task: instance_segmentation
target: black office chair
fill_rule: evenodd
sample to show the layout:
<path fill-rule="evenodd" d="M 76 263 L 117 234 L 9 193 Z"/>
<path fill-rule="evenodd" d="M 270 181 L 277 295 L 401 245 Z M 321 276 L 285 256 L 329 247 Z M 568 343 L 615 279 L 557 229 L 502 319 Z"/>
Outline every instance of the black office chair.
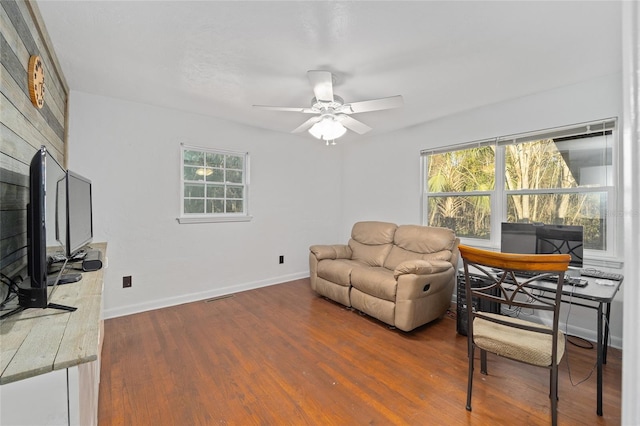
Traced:
<path fill-rule="evenodd" d="M 558 371 L 557 367 L 564 353 L 565 347 L 565 336 L 558 329 L 562 284 L 571 258 L 570 254 L 517 254 L 494 252 L 461 245 L 459 249 L 463 261 L 466 286 L 466 298 L 468 325 L 468 358 L 469 362 L 467 403 L 466 409 L 471 411 L 471 403 L 474 363 L 474 350 L 478 346 L 481 356 L 481 372 L 487 375 L 487 352 L 528 364 L 543 367 L 550 370 L 550 390 L 552 425 L 557 425 Z M 499 314 L 481 311 L 482 303 L 473 303 L 476 301 L 485 300 L 507 306 L 549 311 L 553 313 L 552 323 L 550 327 L 533 322 Z M 527 287 L 528 283 L 546 275 L 557 275 L 557 289 L 554 299 L 540 298 Z M 534 277 L 525 279 L 517 277 L 516 273 L 521 271 L 538 273 Z M 478 286 L 477 279 L 480 275 L 486 284 Z M 471 277 L 476 278 L 474 286 L 471 285 Z"/>

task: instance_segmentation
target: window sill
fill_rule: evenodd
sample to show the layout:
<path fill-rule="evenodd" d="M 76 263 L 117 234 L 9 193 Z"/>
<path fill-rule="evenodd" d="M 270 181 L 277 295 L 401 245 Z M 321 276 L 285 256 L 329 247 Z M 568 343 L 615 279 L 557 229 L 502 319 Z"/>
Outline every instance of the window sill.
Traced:
<path fill-rule="evenodd" d="M 180 224 L 201 223 L 208 223 L 231 222 L 248 222 L 252 220 L 254 216 L 222 216 L 218 217 L 210 216 L 202 216 L 200 217 L 179 217 L 176 219 Z"/>

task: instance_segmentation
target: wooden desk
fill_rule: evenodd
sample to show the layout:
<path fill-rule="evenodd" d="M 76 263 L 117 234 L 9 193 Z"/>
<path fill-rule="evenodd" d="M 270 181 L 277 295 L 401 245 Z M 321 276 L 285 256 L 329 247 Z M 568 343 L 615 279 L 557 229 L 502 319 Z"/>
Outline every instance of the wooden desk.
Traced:
<path fill-rule="evenodd" d="M 102 299 L 104 268 L 94 272 L 84 272 L 81 280 L 75 283 L 61 285 L 54 288 L 49 301 L 53 303 L 77 307 L 77 311 L 71 312 L 53 309 L 28 309 L 0 321 L 0 386 L 4 420 L 8 410 L 19 408 L 4 403 L 11 398 L 11 390 L 19 386 L 10 386 L 16 382 L 43 376 L 42 380 L 48 380 L 51 373 L 67 370 L 65 376 L 69 381 L 69 374 L 77 376 L 76 384 L 86 382 L 87 368 L 90 364 L 95 368 L 88 374 L 95 375 L 97 367 L 97 375 L 94 388 L 95 406 L 97 410 L 97 385 L 99 381 L 99 360 L 103 339 Z M 74 418 L 78 417 L 78 423 L 87 424 L 82 420 L 87 390 L 83 389 L 81 393 L 66 386 L 69 399 L 69 408 L 68 413 L 69 423 L 74 424 Z M 102 258 L 106 260 L 106 243 L 95 243 L 90 246 L 102 252 Z M 72 393 L 76 393 L 82 399 L 74 402 Z M 80 413 L 72 413 L 74 404 L 78 408 Z"/>

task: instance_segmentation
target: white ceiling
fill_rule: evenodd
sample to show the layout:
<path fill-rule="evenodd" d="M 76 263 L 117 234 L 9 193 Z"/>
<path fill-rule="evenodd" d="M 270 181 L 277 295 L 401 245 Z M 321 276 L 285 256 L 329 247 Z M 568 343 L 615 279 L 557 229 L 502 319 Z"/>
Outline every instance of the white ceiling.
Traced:
<path fill-rule="evenodd" d="M 621 64 L 620 30 L 621 10 L 619 1 L 524 2 L 452 1 L 364 1 L 354 2 L 332 1 L 227 1 L 63 1 L 41 0 L 37 2 L 70 89 L 172 108 L 226 119 L 252 126 L 288 133 L 309 117 L 298 113 L 266 111 L 252 108 L 253 104 L 308 107 L 313 96 L 305 71 L 315 69 L 332 71 L 336 77 L 334 91 L 348 103 L 401 94 L 406 105 L 399 109 L 358 114 L 353 117 L 375 128 L 370 134 L 397 130 L 469 109 L 620 72 Z"/>

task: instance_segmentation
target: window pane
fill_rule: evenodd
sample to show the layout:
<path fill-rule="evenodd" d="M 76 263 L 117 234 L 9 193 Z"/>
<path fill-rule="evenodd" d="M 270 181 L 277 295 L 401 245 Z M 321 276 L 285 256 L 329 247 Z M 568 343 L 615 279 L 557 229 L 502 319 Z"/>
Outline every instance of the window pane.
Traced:
<path fill-rule="evenodd" d="M 197 172 L 202 168 L 186 166 L 184 168 L 184 180 L 191 181 L 202 181 L 204 178 L 203 174 Z"/>
<path fill-rule="evenodd" d="M 246 215 L 246 199 L 247 195 L 245 177 L 245 170 L 247 154 L 243 153 L 231 153 L 205 149 L 199 150 L 185 147 L 182 152 L 183 196 L 183 214 L 216 215 L 230 214 L 235 215 L 242 214 Z"/>
<path fill-rule="evenodd" d="M 490 221 L 491 217 L 490 196 L 449 196 L 447 197 L 428 197 L 428 208 L 429 216 L 426 221 L 429 226 L 437 226 L 453 229 L 458 237 L 465 237 L 483 239 L 490 239 Z"/>
<path fill-rule="evenodd" d="M 231 169 L 237 169 L 242 170 L 243 168 L 243 158 L 239 156 L 227 155 L 226 158 L 226 168 Z"/>
<path fill-rule="evenodd" d="M 224 213 L 224 204 L 223 200 L 207 200 L 207 213 Z"/>
<path fill-rule="evenodd" d="M 203 198 L 204 196 L 204 184 L 185 184 L 184 187 L 184 197 L 188 198 L 197 197 Z"/>
<path fill-rule="evenodd" d="M 227 182 L 238 183 L 242 183 L 242 172 L 240 171 L 235 171 L 227 170 L 226 174 L 227 180 Z"/>
<path fill-rule="evenodd" d="M 207 198 L 224 198 L 224 186 L 222 185 L 207 185 Z"/>
<path fill-rule="evenodd" d="M 224 182 L 224 170 L 222 169 L 212 169 L 212 173 L 205 178 L 209 182 Z"/>
<path fill-rule="evenodd" d="M 488 146 L 430 155 L 428 159 L 427 184 L 430 193 L 446 192 L 488 191 L 494 189 L 495 177 L 495 147 Z"/>
<path fill-rule="evenodd" d="M 228 198 L 243 198 L 243 187 L 237 186 L 229 186 L 227 187 L 226 196 Z"/>
<path fill-rule="evenodd" d="M 242 213 L 243 211 L 243 201 L 241 200 L 227 200 L 226 203 L 226 213 Z"/>
<path fill-rule="evenodd" d="M 579 225 L 584 226 L 584 245 L 586 249 L 606 250 L 606 231 L 607 193 L 603 192 L 590 193 L 523 195 L 508 195 L 507 200 L 507 222 L 541 222 L 546 224 Z"/>
<path fill-rule="evenodd" d="M 194 214 L 198 213 L 199 214 L 204 213 L 204 200 L 202 199 L 185 199 L 184 202 L 184 211 L 185 213 Z"/>
<path fill-rule="evenodd" d="M 211 153 L 207 153 L 206 156 L 206 162 L 207 166 L 212 167 L 223 168 L 224 166 L 224 155 L 220 154 Z"/>
<path fill-rule="evenodd" d="M 186 150 L 185 149 L 183 159 L 184 157 L 184 164 L 186 165 L 190 165 L 203 166 L 204 164 L 204 153 L 199 151 L 196 151 Z"/>
<path fill-rule="evenodd" d="M 587 187 L 612 185 L 612 169 L 611 148 L 607 146 L 607 136 L 600 135 L 580 138 L 547 139 L 506 146 L 505 159 L 506 163 L 505 180 L 506 188 L 514 190 L 525 189 L 541 189 Z"/>

